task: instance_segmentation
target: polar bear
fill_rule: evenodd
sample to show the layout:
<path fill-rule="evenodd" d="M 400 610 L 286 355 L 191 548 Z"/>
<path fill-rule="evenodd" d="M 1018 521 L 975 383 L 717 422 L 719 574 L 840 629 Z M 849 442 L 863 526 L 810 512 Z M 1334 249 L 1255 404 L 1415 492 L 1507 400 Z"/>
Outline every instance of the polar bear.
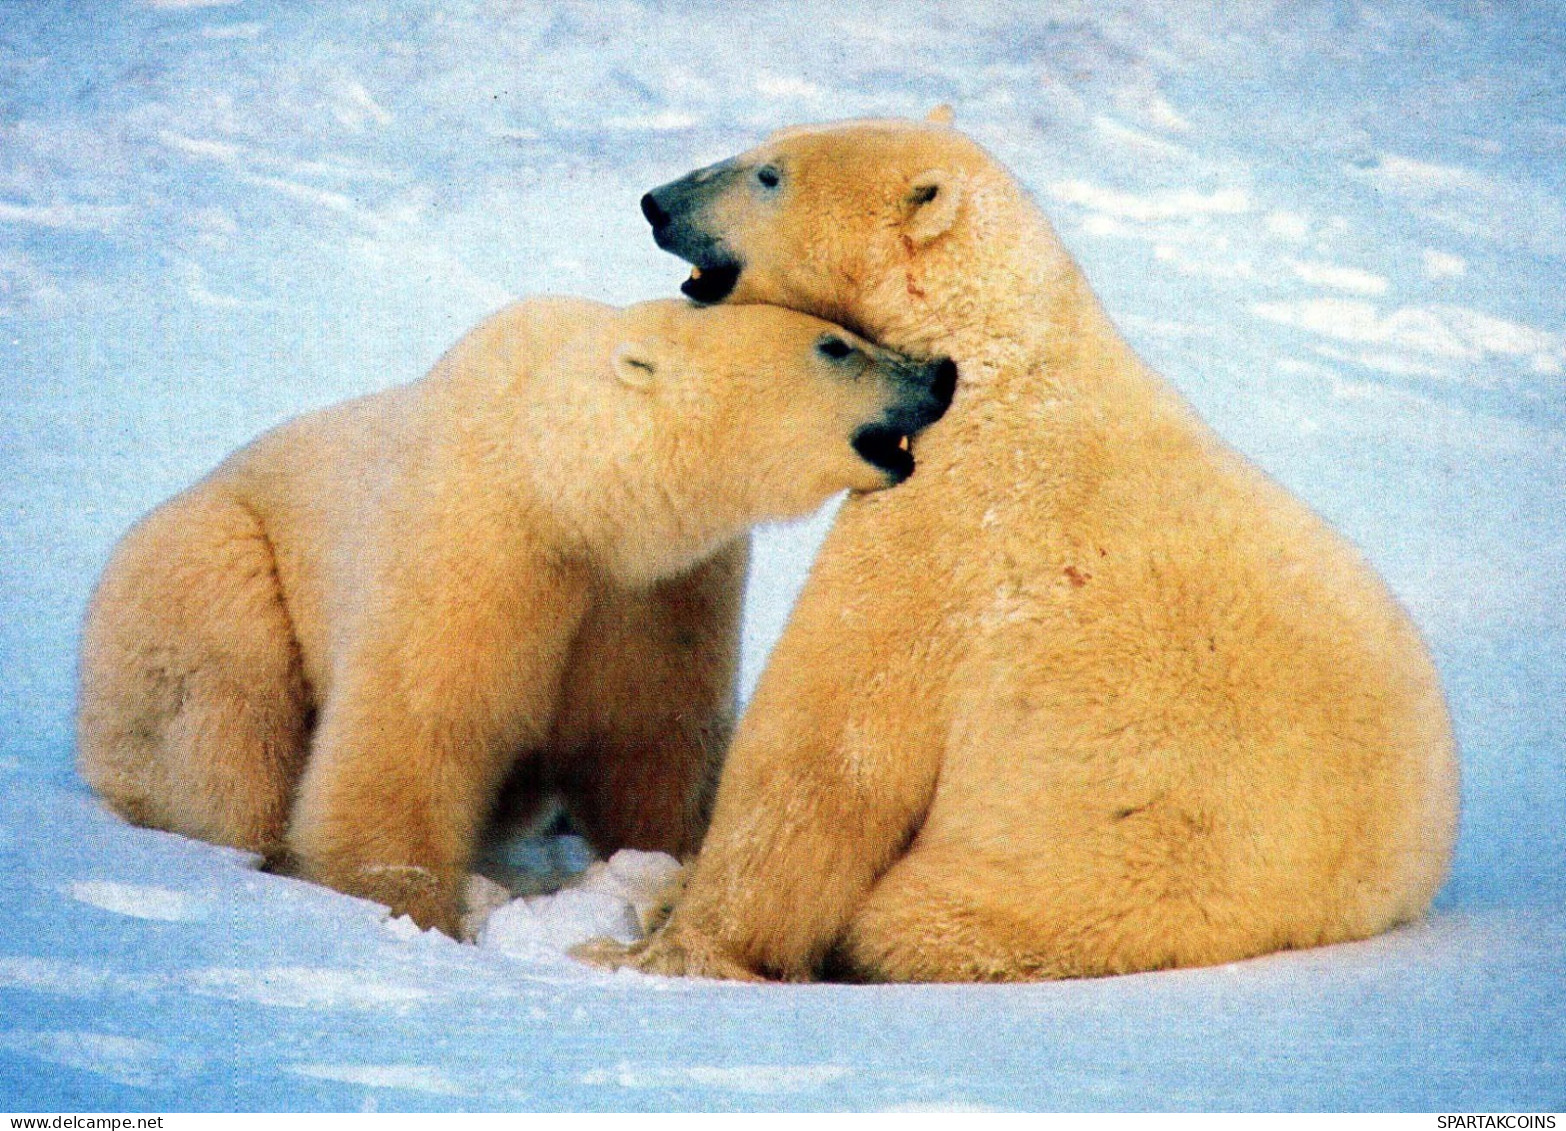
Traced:
<path fill-rule="evenodd" d="M 944 412 L 956 378 L 951 362 L 914 363 L 813 317 L 762 305 L 703 310 L 679 300 L 616 308 L 585 300 L 550 298 L 517 303 L 474 328 L 421 381 L 302 417 L 265 435 L 135 526 L 116 551 L 88 609 L 81 660 L 80 766 L 86 780 L 129 820 L 281 858 L 285 868 L 456 934 L 459 886 L 503 777 L 521 760 L 536 783 L 559 789 L 604 854 L 625 847 L 691 853 L 704 828 L 732 704 L 744 532 L 757 521 L 802 515 L 841 490 L 877 491 L 913 473 L 906 439 Z"/>
<path fill-rule="evenodd" d="M 1453 736 L 1436 672 L 1415 627 L 1362 557 L 1319 518 L 1224 443 L 1128 348 L 1031 197 L 989 154 L 942 120 L 860 121 L 785 130 L 752 150 L 649 192 L 642 205 L 659 245 L 696 265 L 685 291 L 702 302 L 773 302 L 834 320 L 899 351 L 955 359 L 962 377 L 951 412 L 917 442 L 921 474 L 903 490 L 851 500 L 841 512 L 739 727 L 720 782 L 713 820 L 684 897 L 661 932 L 627 955 L 601 949 L 596 957 L 665 973 L 907 981 L 1030 980 L 1219 963 L 1274 950 L 1362 938 L 1423 914 L 1444 878 L 1456 834 L 1457 776 Z"/>

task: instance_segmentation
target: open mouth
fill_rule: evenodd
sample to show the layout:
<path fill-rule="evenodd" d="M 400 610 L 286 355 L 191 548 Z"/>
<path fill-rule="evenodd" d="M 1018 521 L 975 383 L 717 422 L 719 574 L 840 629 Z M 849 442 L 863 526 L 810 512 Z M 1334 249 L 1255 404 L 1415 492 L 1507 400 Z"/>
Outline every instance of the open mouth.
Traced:
<path fill-rule="evenodd" d="M 710 266 L 693 266 L 689 277 L 681 286 L 681 291 L 695 302 L 709 305 L 719 303 L 731 293 L 736 285 L 742 269 L 738 263 L 730 261 Z"/>
<path fill-rule="evenodd" d="M 863 459 L 892 477 L 894 483 L 901 483 L 914 473 L 915 465 L 909 434 L 889 425 L 868 425 L 858 430 L 852 441 L 853 447 Z"/>

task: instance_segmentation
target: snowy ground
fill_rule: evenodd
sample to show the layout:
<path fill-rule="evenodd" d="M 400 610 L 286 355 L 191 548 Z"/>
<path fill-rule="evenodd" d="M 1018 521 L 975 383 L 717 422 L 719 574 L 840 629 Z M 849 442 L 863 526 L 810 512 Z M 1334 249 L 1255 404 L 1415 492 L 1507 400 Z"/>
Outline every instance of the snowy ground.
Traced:
<path fill-rule="evenodd" d="M 1566 341 L 1566 7 L 1540 3 L 810 3 L 262 3 L 257 0 L 60 0 L 0 5 L 0 492 L 0 661 L 0 1109 L 1324 1108 L 1566 1108 Z M 372 905 L 256 871 L 238 854 L 122 825 L 101 812 L 72 771 L 73 667 L 80 613 L 112 542 L 132 520 L 264 427 L 305 409 L 416 377 L 468 324 L 512 295 L 547 290 L 625 301 L 675 293 L 681 266 L 652 247 L 635 205 L 642 190 L 796 121 L 864 114 L 920 114 L 940 100 L 1032 186 L 1132 340 L 1232 439 L 1349 532 L 1384 571 L 1429 635 L 1448 684 L 1464 750 L 1465 823 L 1454 876 L 1430 921 L 1374 941 L 1205 970 L 1030 987 L 756 987 L 599 975 L 542 946 L 466 946 L 409 932 Z M 745 681 L 754 682 L 826 519 L 762 537 L 749 607 Z"/>

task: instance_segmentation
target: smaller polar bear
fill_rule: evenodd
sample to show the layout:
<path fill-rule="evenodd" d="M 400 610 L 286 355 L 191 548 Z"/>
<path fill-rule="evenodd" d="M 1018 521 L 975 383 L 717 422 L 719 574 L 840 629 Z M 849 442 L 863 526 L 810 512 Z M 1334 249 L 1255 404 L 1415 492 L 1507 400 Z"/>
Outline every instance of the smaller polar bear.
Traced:
<path fill-rule="evenodd" d="M 914 470 L 906 439 L 942 415 L 957 380 L 952 362 L 913 362 L 812 317 L 766 306 L 701 310 L 679 301 L 615 308 L 586 300 L 551 298 L 517 303 L 470 331 L 422 381 L 304 416 L 265 435 L 135 526 L 117 549 L 87 612 L 81 665 L 80 764 L 85 779 L 130 821 L 264 853 L 281 866 L 456 935 L 461 887 L 479 835 L 508 773 L 563 795 L 603 854 L 624 847 L 690 853 L 702 837 L 723 735 L 668 751 L 632 740 L 664 719 L 680 667 L 714 651 L 729 662 L 703 677 L 731 690 L 734 643 L 661 622 L 708 598 L 679 588 L 717 555 L 743 563 L 743 533 L 756 522 L 802 515 L 840 490 L 873 491 L 902 481 Z M 673 582 L 662 606 L 644 596 Z"/>

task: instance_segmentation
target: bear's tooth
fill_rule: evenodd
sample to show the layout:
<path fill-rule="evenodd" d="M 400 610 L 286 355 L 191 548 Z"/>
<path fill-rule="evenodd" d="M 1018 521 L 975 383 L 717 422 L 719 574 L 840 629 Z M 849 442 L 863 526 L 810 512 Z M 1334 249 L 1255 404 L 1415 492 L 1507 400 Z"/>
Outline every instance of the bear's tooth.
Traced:
<path fill-rule="evenodd" d="M 691 280 L 699 280 L 702 274 L 702 269 L 698 266 L 694 266 L 691 268 L 690 277 Z"/>
<path fill-rule="evenodd" d="M 910 451 L 911 447 L 911 442 L 910 437 L 906 435 L 901 435 L 898 441 L 898 448 L 903 451 Z"/>

